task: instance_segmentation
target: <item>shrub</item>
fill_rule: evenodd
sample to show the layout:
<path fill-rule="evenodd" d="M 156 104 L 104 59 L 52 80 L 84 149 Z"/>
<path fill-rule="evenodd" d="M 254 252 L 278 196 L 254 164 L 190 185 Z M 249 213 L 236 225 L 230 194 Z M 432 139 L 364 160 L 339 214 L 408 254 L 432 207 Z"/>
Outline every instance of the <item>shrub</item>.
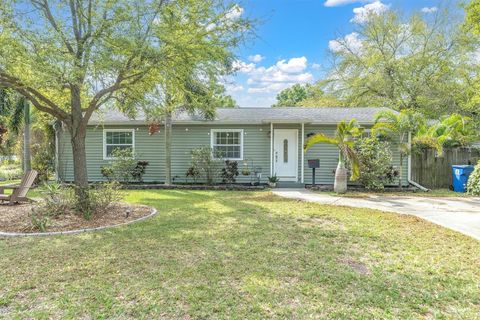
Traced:
<path fill-rule="evenodd" d="M 474 195 L 479 196 L 480 194 L 480 160 L 471 174 L 468 180 L 467 185 L 467 193 L 471 195 Z"/>
<path fill-rule="evenodd" d="M 101 173 L 104 178 L 108 181 L 111 182 L 114 176 L 114 174 L 113 169 L 109 166 L 102 166 L 101 169 Z"/>
<path fill-rule="evenodd" d="M 372 137 L 368 137 L 366 138 L 361 138 L 355 142 L 354 147 L 356 153 L 360 164 L 360 174 L 359 181 L 368 189 L 377 190 L 381 190 L 384 188 L 385 184 L 393 182 L 398 175 L 398 173 L 391 164 L 393 159 L 391 149 L 389 143 Z"/>
<path fill-rule="evenodd" d="M 145 161 L 138 161 L 131 174 L 134 180 L 141 182 L 143 181 L 143 175 L 145 174 L 146 168 L 149 164 L 149 162 Z"/>
<path fill-rule="evenodd" d="M 108 181 L 110 182 L 114 180 L 122 182 L 127 183 L 131 182 L 133 180 L 139 182 L 143 182 L 143 175 L 145 174 L 146 168 L 149 164 L 147 161 L 137 161 L 132 154 L 131 150 L 127 149 L 117 149 L 113 151 L 113 156 L 114 158 L 111 162 L 109 166 L 101 166 L 101 172 L 102 176 Z"/>
<path fill-rule="evenodd" d="M 51 175 L 54 171 L 54 157 L 51 151 L 47 148 L 38 150 L 32 158 L 32 168 L 38 171 L 37 181 L 44 182 L 48 181 Z"/>
<path fill-rule="evenodd" d="M 37 229 L 43 232 L 49 223 L 51 218 L 64 214 L 69 214 L 73 213 L 80 214 L 88 221 L 95 215 L 104 213 L 111 204 L 117 202 L 121 199 L 120 186 L 119 182 L 111 182 L 109 183 L 102 183 L 92 186 L 87 190 L 89 202 L 88 210 L 84 212 L 80 212 L 75 208 L 78 208 L 77 201 L 74 188 L 68 187 L 55 183 L 46 185 L 44 193 L 43 201 L 37 203 L 32 209 L 30 216 L 32 225 Z"/>
<path fill-rule="evenodd" d="M 192 177 L 194 182 L 196 182 L 198 177 L 200 176 L 200 172 L 199 171 L 196 167 L 192 166 L 190 167 L 189 167 L 186 173 L 186 178 Z"/>
<path fill-rule="evenodd" d="M 89 192 L 90 200 L 90 208 L 94 214 L 98 214 L 105 213 L 108 207 L 113 203 L 120 201 L 122 197 L 120 191 L 121 187 L 119 183 L 114 181 L 115 182 L 103 183 L 95 185 L 91 188 Z"/>
<path fill-rule="evenodd" d="M 211 148 L 207 147 L 201 147 L 192 150 L 192 167 L 196 168 L 200 174 L 204 176 L 207 184 L 213 184 L 220 170 L 219 169 L 221 162 L 213 157 Z"/>
<path fill-rule="evenodd" d="M 30 213 L 30 215 L 31 223 L 34 229 L 37 230 L 41 232 L 45 232 L 51 220 L 47 213 L 43 213 L 41 209 L 39 211 L 35 206 Z"/>
<path fill-rule="evenodd" d="M 22 177 L 23 173 L 22 168 L 17 164 L 7 164 L 0 166 L 0 179 L 3 180 L 12 180 L 19 179 Z"/>
<path fill-rule="evenodd" d="M 113 151 L 113 155 L 114 159 L 111 163 L 111 167 L 113 171 L 113 174 L 116 180 L 127 183 L 133 180 L 132 173 L 136 166 L 136 161 L 130 149 L 117 149 Z"/>
<path fill-rule="evenodd" d="M 226 160 L 225 162 L 225 166 L 222 170 L 221 174 L 222 180 L 225 183 L 235 183 L 236 179 L 236 178 L 239 174 L 238 167 L 238 162 L 236 161 Z"/>

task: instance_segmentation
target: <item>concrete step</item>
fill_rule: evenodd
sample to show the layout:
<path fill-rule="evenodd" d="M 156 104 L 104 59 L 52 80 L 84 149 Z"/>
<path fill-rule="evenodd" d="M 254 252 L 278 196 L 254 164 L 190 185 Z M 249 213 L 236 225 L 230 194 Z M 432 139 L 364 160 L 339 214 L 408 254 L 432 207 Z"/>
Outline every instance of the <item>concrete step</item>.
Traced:
<path fill-rule="evenodd" d="M 305 188 L 305 184 L 304 183 L 296 182 L 291 182 L 283 181 L 285 182 L 279 181 L 277 184 L 277 188 Z"/>

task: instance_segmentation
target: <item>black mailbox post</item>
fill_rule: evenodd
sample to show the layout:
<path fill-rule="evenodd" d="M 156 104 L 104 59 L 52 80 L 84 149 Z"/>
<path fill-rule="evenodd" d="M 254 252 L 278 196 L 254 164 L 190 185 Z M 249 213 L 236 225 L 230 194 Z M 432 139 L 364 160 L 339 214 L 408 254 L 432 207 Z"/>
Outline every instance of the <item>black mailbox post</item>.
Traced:
<path fill-rule="evenodd" d="M 319 159 L 309 159 L 308 162 L 308 167 L 312 169 L 312 184 L 314 187 L 315 183 L 315 170 L 320 167 L 320 163 Z"/>

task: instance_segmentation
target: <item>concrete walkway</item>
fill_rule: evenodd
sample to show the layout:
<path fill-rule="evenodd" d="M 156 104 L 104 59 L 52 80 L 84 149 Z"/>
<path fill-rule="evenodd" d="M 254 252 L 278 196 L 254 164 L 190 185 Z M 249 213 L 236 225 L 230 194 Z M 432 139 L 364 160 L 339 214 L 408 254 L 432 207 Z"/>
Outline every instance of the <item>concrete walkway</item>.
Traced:
<path fill-rule="evenodd" d="M 375 209 L 380 210 L 413 215 L 450 229 L 454 230 L 474 238 L 480 240 L 480 198 L 450 198 L 387 196 L 379 196 L 373 195 L 366 198 L 360 198 L 342 197 L 319 193 L 304 189 L 276 189 L 272 192 L 279 196 L 288 198 L 297 199 L 325 204 Z"/>

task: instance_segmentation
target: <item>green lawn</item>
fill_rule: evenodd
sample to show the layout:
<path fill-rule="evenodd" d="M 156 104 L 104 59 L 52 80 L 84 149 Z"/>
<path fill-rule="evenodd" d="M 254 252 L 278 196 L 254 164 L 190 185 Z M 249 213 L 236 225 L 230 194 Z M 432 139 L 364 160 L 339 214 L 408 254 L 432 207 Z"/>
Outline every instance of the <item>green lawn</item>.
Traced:
<path fill-rule="evenodd" d="M 152 191 L 128 191 L 127 201 L 148 204 L 156 207 L 160 213 L 153 219 L 129 226 L 96 233 L 48 238 L 0 239 L 0 318 L 63 318 L 226 319 L 263 319 L 270 318 L 293 319 L 309 318 L 370 319 L 440 319 L 453 318 L 474 319 L 480 316 L 480 242 L 412 217 L 361 209 L 326 206 L 278 198 L 268 192 Z"/>

